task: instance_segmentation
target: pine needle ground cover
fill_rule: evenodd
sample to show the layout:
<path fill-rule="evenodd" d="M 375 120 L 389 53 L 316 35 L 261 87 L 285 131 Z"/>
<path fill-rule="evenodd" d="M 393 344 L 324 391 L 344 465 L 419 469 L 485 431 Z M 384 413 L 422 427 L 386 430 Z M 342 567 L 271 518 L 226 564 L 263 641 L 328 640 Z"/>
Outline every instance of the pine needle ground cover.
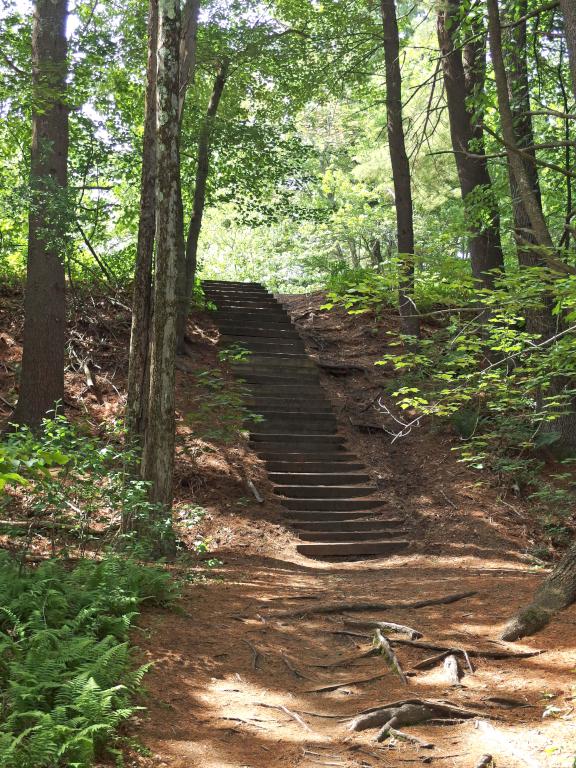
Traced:
<path fill-rule="evenodd" d="M 118 727 L 139 708 L 132 703 L 147 667 L 134 668 L 131 658 L 129 636 L 142 603 L 164 604 L 174 596 L 174 583 L 165 571 L 112 556 L 100 562 L 83 561 L 71 570 L 61 563 L 54 561 L 45 562 L 37 568 L 23 568 L 6 554 L 0 557 L 0 688 L 1 692 L 0 761 L 1 768 L 36 768 L 62 766 L 81 768 L 106 752 L 115 754 Z"/>

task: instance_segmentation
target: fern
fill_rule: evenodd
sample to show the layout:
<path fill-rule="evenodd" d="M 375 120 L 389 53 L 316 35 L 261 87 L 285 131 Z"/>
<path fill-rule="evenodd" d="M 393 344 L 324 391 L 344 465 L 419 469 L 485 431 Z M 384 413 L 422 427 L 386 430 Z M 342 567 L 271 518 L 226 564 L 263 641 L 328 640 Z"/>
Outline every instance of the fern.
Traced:
<path fill-rule="evenodd" d="M 101 563 L 83 561 L 71 572 L 56 562 L 49 562 L 34 570 L 22 570 L 8 556 L 0 555 L 0 682 L 3 694 L 0 704 L 0 767 L 5 768 L 56 768 L 61 766 L 85 768 L 107 749 L 113 749 L 117 728 L 138 709 L 129 700 L 140 686 L 148 665 L 132 669 L 128 636 L 143 600 L 151 599 L 158 604 L 170 602 L 175 596 L 174 585 L 169 576 L 160 569 L 141 566 L 128 560 L 109 558 Z"/>

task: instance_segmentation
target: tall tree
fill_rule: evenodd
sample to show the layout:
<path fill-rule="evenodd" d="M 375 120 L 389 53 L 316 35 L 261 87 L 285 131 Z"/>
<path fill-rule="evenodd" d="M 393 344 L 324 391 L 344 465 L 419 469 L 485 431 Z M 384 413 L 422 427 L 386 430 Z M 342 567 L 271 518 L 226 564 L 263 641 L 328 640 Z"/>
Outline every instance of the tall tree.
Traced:
<path fill-rule="evenodd" d="M 152 275 L 155 239 L 156 217 L 156 153 L 156 97 L 158 26 L 158 0 L 149 0 L 148 19 L 148 51 L 142 159 L 139 220 L 132 307 L 132 318 L 126 412 L 126 426 L 130 440 L 141 438 L 145 432 L 148 401 L 150 333 L 152 314 Z"/>
<path fill-rule="evenodd" d="M 67 173 L 69 139 L 68 108 L 66 101 L 67 53 L 66 25 L 68 10 L 67 0 L 36 0 L 32 40 L 32 95 L 33 103 L 27 274 L 25 304 L 24 345 L 18 404 L 14 416 L 15 421 L 35 427 L 64 397 L 64 358 L 66 323 L 65 264 L 68 228 Z"/>
<path fill-rule="evenodd" d="M 576 97 L 576 3 L 572 0 L 560 0 L 560 7 L 564 18 L 565 34 L 568 51 L 574 96 Z"/>
<path fill-rule="evenodd" d="M 498 0 L 487 0 L 490 38 L 490 46 L 495 78 L 498 103 L 504 144 L 505 144 L 510 172 L 516 186 L 519 199 L 526 211 L 528 228 L 521 232 L 516 232 L 520 242 L 526 241 L 527 235 L 531 235 L 541 253 L 554 247 L 543 212 L 538 193 L 528 171 L 529 159 L 517 141 L 518 126 L 515 122 L 511 102 L 511 95 L 504 57 L 502 38 L 502 30 Z M 528 84 L 521 86 L 528 99 Z M 526 0 L 520 0 L 519 7 L 523 6 Z"/>
<path fill-rule="evenodd" d="M 148 54 L 141 182 L 140 211 L 133 295 L 132 325 L 126 415 L 126 425 L 130 438 L 141 438 L 145 432 L 149 399 L 149 360 L 151 340 L 151 323 L 153 308 L 152 290 L 156 219 L 156 97 L 158 26 L 158 0 L 150 0 L 148 20 Z M 200 0 L 187 0 L 184 6 L 179 44 L 178 129 L 180 133 L 187 91 L 195 78 L 198 24 Z M 183 244 L 179 256 L 179 280 L 178 315 L 183 315 L 182 307 L 187 304 L 184 291 L 185 279 L 185 262 Z M 184 220 L 181 193 L 177 203 L 179 226 L 183 232 Z"/>
<path fill-rule="evenodd" d="M 185 268 L 183 292 L 185 299 L 179 306 L 179 312 L 177 336 L 177 350 L 183 350 L 184 338 L 196 271 L 198 243 L 201 230 L 206 198 L 206 190 L 209 173 L 210 159 L 210 145 L 216 116 L 228 75 L 229 61 L 225 58 L 218 66 L 214 83 L 205 118 L 201 126 L 197 143 L 195 184 L 194 191 L 192 212 L 187 233 L 185 255 Z"/>
<path fill-rule="evenodd" d="M 395 0 L 381 0 L 381 15 L 383 24 L 386 88 L 387 129 L 394 188 L 397 225 L 397 242 L 399 257 L 399 306 L 401 330 L 404 335 L 419 336 L 419 319 L 414 297 L 414 239 L 413 210 L 410 165 L 406 150 L 402 109 L 402 83 L 401 78 L 399 33 Z"/>
<path fill-rule="evenodd" d="M 494 283 L 495 271 L 503 268 L 504 264 L 500 237 L 499 214 L 497 203 L 492 188 L 487 159 L 484 150 L 482 115 L 474 105 L 473 99 L 482 93 L 485 77 L 485 36 L 481 27 L 474 25 L 474 39 L 461 46 L 456 38 L 462 17 L 462 0 L 445 0 L 438 9 L 437 30 L 442 59 L 443 73 L 448 109 L 451 138 L 462 196 L 470 229 L 470 239 L 469 243 L 472 273 L 480 287 L 491 288 Z"/>
<path fill-rule="evenodd" d="M 180 9 L 179 0 L 159 0 L 157 92 L 157 167 L 163 171 L 157 175 L 156 216 L 156 238 L 157 242 L 154 281 L 154 305 L 150 357 L 150 384 L 148 414 L 142 460 L 142 476 L 151 483 L 151 500 L 158 503 L 160 529 L 157 544 L 157 554 L 170 554 L 173 550 L 173 540 L 171 534 L 171 513 L 175 434 L 175 373 L 177 286 L 179 255 L 183 247 L 183 234 L 178 213 L 178 206 L 181 199 L 178 108 L 179 78 Z"/>

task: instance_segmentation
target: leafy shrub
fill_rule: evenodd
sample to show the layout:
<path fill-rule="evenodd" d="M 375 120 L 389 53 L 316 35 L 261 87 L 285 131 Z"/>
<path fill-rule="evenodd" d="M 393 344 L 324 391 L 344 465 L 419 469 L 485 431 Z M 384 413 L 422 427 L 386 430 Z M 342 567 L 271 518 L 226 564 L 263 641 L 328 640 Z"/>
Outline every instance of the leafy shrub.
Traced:
<path fill-rule="evenodd" d="M 132 669 L 128 638 L 141 604 L 146 600 L 162 606 L 175 597 L 175 587 L 168 574 L 160 569 L 142 566 L 132 561 L 111 557 L 99 563 L 84 561 L 71 571 L 56 561 L 47 562 L 35 569 L 22 569 L 4 553 L 0 558 L 0 685 L 3 692 L 0 731 L 0 764 L 5 768 L 50 768 L 58 766 L 86 767 L 107 748 L 113 747 L 117 728 L 138 709 L 130 702 L 139 687 L 147 666 Z"/>
<path fill-rule="evenodd" d="M 25 427 L 17 427 L 0 444 L 0 492 L 8 484 L 26 485 L 27 506 L 37 520 L 49 521 L 55 524 L 51 532 L 53 547 L 64 523 L 67 536 L 73 535 L 82 553 L 89 543 L 104 547 L 113 536 L 116 542 L 131 547 L 134 555 L 146 556 L 154 543 L 134 533 L 141 519 L 162 519 L 148 498 L 148 484 L 135 476 L 133 470 L 138 458 L 137 451 L 127 446 L 120 440 L 121 432 L 117 424 L 112 426 L 104 438 L 96 438 L 83 432 L 82 427 L 73 425 L 61 414 L 53 418 L 44 420 L 40 431 L 36 433 Z M 93 525 L 105 524 L 107 536 L 94 536 Z M 159 527 L 153 531 L 154 538 L 169 534 Z M 130 531 L 118 536 L 122 522 Z"/>

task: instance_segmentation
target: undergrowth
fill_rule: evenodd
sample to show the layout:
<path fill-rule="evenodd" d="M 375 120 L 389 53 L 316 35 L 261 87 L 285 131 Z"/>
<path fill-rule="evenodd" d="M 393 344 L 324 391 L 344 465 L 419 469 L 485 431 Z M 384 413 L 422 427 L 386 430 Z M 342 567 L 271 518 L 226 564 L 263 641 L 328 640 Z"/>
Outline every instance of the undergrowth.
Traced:
<path fill-rule="evenodd" d="M 511 271 L 497 279 L 493 292 L 454 292 L 454 285 L 445 282 L 444 304 L 434 304 L 440 297 L 438 291 L 426 294 L 424 303 L 442 324 L 424 332 L 421 339 L 398 337 L 387 342 L 395 351 L 381 356 L 374 364 L 387 366 L 395 372 L 387 391 L 401 410 L 407 411 L 416 422 L 424 416 L 450 423 L 460 437 L 459 458 L 479 473 L 488 470 L 505 492 L 528 500 L 542 531 L 555 545 L 567 544 L 573 519 L 576 482 L 574 475 L 575 452 L 565 445 L 560 427 L 562 419 L 573 410 L 576 399 L 576 355 L 573 332 L 576 321 L 576 277 L 555 275 L 543 267 Z M 390 303 L 396 292 L 394 272 L 383 276 L 366 270 L 348 270 L 332 277 L 325 310 L 339 304 L 352 314 L 371 313 L 377 317 Z M 557 319 L 553 340 L 528 330 L 526 319 L 542 311 L 545 306 L 552 306 L 552 317 Z M 549 457 L 553 457 L 554 472 L 548 471 Z"/>
<path fill-rule="evenodd" d="M 134 668 L 128 637 L 143 601 L 164 606 L 176 596 L 176 584 L 162 568 L 138 563 L 136 558 L 146 558 L 164 530 L 154 528 L 146 539 L 138 531 L 140 521 L 156 516 L 154 506 L 148 499 L 148 486 L 132 473 L 138 455 L 123 443 L 119 425 L 109 426 L 102 437 L 94 438 L 83 425 L 73 426 L 61 415 L 44 421 L 39 433 L 17 427 L 0 442 L 0 501 L 7 519 L 0 521 L 4 532 L 8 532 L 12 555 L 0 552 L 0 767 L 5 768 L 83 768 L 107 752 L 115 755 L 121 764 L 119 728 L 138 709 L 133 702 L 147 667 Z M 53 557 L 34 568 L 27 563 L 31 552 Z"/>
<path fill-rule="evenodd" d="M 166 571 L 110 556 L 100 563 L 84 561 L 70 571 L 61 563 L 52 561 L 41 564 L 37 569 L 22 568 L 5 553 L 0 559 L 0 684 L 2 690 L 0 734 L 0 764 L 5 768 L 39 768 L 57 766 L 82 768 L 107 751 L 118 754 L 117 730 L 138 708 L 132 703 L 147 667 L 133 668 L 129 645 L 129 634 L 143 601 L 165 606 L 175 596 L 174 585 Z"/>

